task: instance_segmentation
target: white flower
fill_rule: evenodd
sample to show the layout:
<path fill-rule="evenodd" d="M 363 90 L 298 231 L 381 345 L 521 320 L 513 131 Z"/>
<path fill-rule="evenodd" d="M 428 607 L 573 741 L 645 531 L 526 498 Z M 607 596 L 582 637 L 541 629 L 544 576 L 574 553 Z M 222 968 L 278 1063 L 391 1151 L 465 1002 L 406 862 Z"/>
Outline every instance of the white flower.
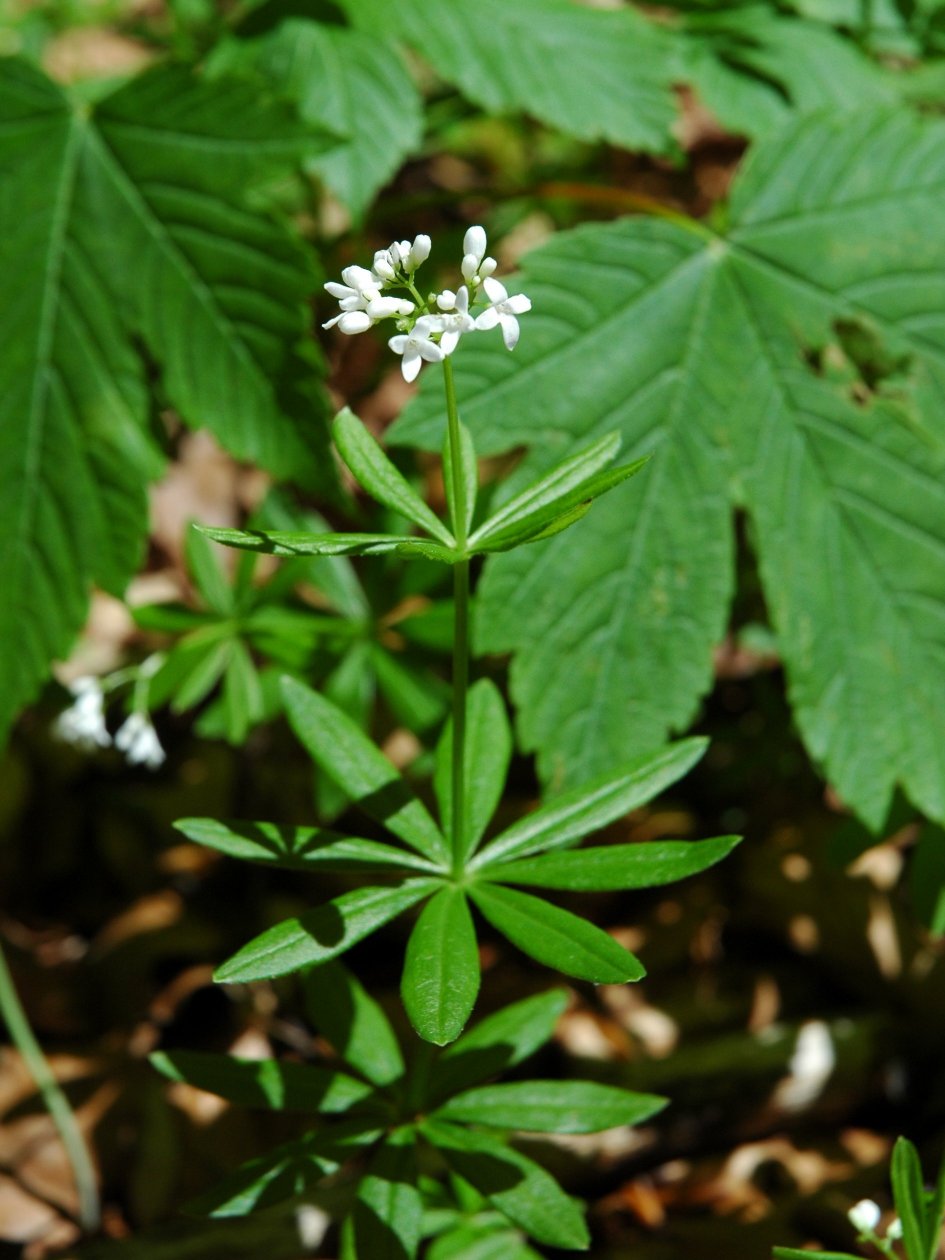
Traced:
<path fill-rule="evenodd" d="M 848 1218 L 860 1234 L 873 1234 L 881 1218 L 881 1209 L 873 1200 L 863 1199 L 856 1204 L 848 1211 Z"/>
<path fill-rule="evenodd" d="M 341 313 L 321 326 L 326 330 L 336 325 L 339 327 L 339 331 L 348 335 L 354 335 L 365 331 L 371 327 L 374 322 L 366 311 L 353 311 Z"/>
<path fill-rule="evenodd" d="M 473 226 L 466 231 L 463 244 L 464 254 L 461 266 L 462 274 L 467 283 L 475 287 L 481 283 L 496 270 L 496 260 L 490 257 L 484 257 L 487 246 L 486 234 L 482 226 Z"/>
<path fill-rule="evenodd" d="M 406 240 L 393 242 L 386 250 L 379 250 L 374 254 L 373 270 L 376 276 L 386 283 L 395 282 L 399 277 L 399 273 L 410 275 L 428 258 L 431 251 L 431 238 L 425 234 L 418 234 L 412 244 Z"/>
<path fill-rule="evenodd" d="M 903 1225 L 900 1217 L 895 1217 L 889 1226 L 886 1232 L 886 1238 L 891 1241 L 898 1241 L 902 1239 L 903 1235 Z"/>
<path fill-rule="evenodd" d="M 430 339 L 432 334 L 438 331 L 437 317 L 423 316 L 418 320 L 409 334 L 398 335 L 390 338 L 388 344 L 395 353 L 402 355 L 402 374 L 408 382 L 414 381 L 419 373 L 422 361 L 437 362 L 444 360 L 445 351 Z"/>
<path fill-rule="evenodd" d="M 377 297 L 368 302 L 366 312 L 371 319 L 376 321 L 385 318 L 410 315 L 414 309 L 414 303 L 408 300 L 389 297 Z"/>
<path fill-rule="evenodd" d="M 517 343 L 520 331 L 517 316 L 531 310 L 531 302 L 526 296 L 521 294 L 510 297 L 502 284 L 492 278 L 486 278 L 483 283 L 486 294 L 490 300 L 490 305 L 475 319 L 475 327 L 480 330 L 488 330 L 500 324 L 506 348 L 511 351 Z"/>
<path fill-rule="evenodd" d="M 53 731 L 56 737 L 85 751 L 108 747 L 112 741 L 105 725 L 104 712 L 104 694 L 99 679 L 93 676 L 82 676 L 73 681 L 68 688 L 75 698 L 73 704 L 59 715 L 54 724 Z"/>
<path fill-rule="evenodd" d="M 411 314 L 415 305 L 408 300 L 381 296 L 379 278 L 363 267 L 353 265 L 343 269 L 342 278 L 346 283 L 328 282 L 323 287 L 340 301 L 341 313 L 322 325 L 326 330 L 337 325 L 342 333 L 352 335 L 364 332 L 380 319 Z"/>
<path fill-rule="evenodd" d="M 465 284 L 456 292 L 445 290 L 436 297 L 436 305 L 443 314 L 433 317 L 441 334 L 439 344 L 445 355 L 451 355 L 456 347 L 462 334 L 475 329 L 475 321 L 469 314 L 469 292 Z"/>
<path fill-rule="evenodd" d="M 142 764 L 152 769 L 159 767 L 165 760 L 165 753 L 161 745 L 154 727 L 146 714 L 134 711 L 125 721 L 116 734 L 114 742 L 116 747 L 125 754 L 126 761 L 131 765 Z"/>

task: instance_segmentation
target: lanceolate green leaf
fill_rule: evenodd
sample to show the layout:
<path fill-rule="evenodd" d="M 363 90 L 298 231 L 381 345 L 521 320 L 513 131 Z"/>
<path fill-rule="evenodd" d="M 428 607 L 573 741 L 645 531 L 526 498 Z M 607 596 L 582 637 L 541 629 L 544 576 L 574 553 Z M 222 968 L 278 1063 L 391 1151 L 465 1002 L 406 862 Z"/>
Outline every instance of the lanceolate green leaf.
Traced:
<path fill-rule="evenodd" d="M 453 550 L 441 544 L 405 535 L 342 533 L 315 534 L 311 533 L 235 529 L 201 526 L 201 531 L 208 537 L 225 545 L 246 550 L 287 557 L 403 554 L 420 556 L 449 564 L 456 562 Z"/>
<path fill-rule="evenodd" d="M 453 545 L 453 538 L 432 511 L 416 493 L 363 424 L 349 409 L 345 408 L 336 417 L 333 424 L 333 435 L 336 447 L 350 470 L 359 483 L 376 501 L 397 511 L 448 546 Z"/>
<path fill-rule="evenodd" d="M 465 777 L 467 787 L 465 815 L 466 856 L 475 849 L 502 796 L 512 752 L 512 735 L 502 697 L 495 685 L 489 679 L 481 679 L 470 688 L 467 698 Z M 449 826 L 452 815 L 452 722 L 445 727 L 438 747 L 434 782 L 443 827 Z"/>
<path fill-rule="evenodd" d="M 353 23 L 371 32 L 383 31 L 402 39 L 422 54 L 445 80 L 455 83 L 469 98 L 492 113 L 519 109 L 582 139 L 605 139 L 630 148 L 665 152 L 673 148 L 670 132 L 677 111 L 670 87 L 678 76 L 673 43 L 659 28 L 629 9 L 604 13 L 563 0 L 400 0 L 393 6 L 385 0 L 343 0 Z M 548 75 L 548 66 L 557 64 L 567 59 L 567 75 Z"/>
<path fill-rule="evenodd" d="M 213 547 L 205 536 L 195 528 L 187 529 L 185 542 L 187 565 L 199 592 L 208 607 L 221 616 L 226 616 L 233 612 L 233 592 L 221 566 L 221 557 L 225 555 Z"/>
<path fill-rule="evenodd" d="M 195 1086 L 242 1106 L 324 1113 L 342 1112 L 371 1096 L 372 1087 L 343 1072 L 320 1065 L 279 1061 L 274 1059 L 252 1060 L 232 1056 L 191 1051 L 156 1052 L 150 1056 L 150 1063 L 167 1078 Z"/>
<path fill-rule="evenodd" d="M 331 961 L 309 970 L 304 976 L 303 985 L 310 1019 L 348 1065 L 374 1084 L 383 1087 L 397 1081 L 404 1073 L 404 1064 L 398 1041 L 379 1004 L 366 991 L 357 979 L 339 961 Z"/>
<path fill-rule="evenodd" d="M 455 887 L 445 887 L 428 902 L 413 929 L 407 946 L 402 985 L 404 1006 L 415 1030 L 425 1040 L 441 1045 L 454 1041 L 465 1025 L 473 1008 L 480 984 L 479 952 L 473 922 L 464 893 Z"/>
<path fill-rule="evenodd" d="M 525 478 L 618 426 L 626 455 L 654 454 L 647 472 L 632 488 L 601 503 L 579 527 L 526 552 L 489 559 L 479 593 L 479 648 L 517 653 L 510 675 L 525 747 L 537 747 L 546 779 L 580 782 L 687 723 L 711 678 L 711 648 L 724 634 L 732 576 L 731 503 L 748 507 L 765 589 L 803 738 L 843 798 L 871 825 L 882 821 L 897 783 L 928 815 L 945 818 L 941 715 L 945 712 L 945 603 L 945 326 L 940 299 L 945 271 L 945 125 L 899 113 L 861 111 L 853 115 L 810 116 L 758 145 L 734 184 L 725 235 L 682 221 L 639 219 L 565 232 L 529 256 L 519 281 L 534 305 L 515 356 L 474 337 L 455 361 L 457 391 L 481 454 L 530 444 Z M 439 399 L 428 383 L 398 435 L 436 443 Z M 839 355 L 848 365 L 847 381 L 827 370 Z M 608 276 L 606 312 L 599 303 L 602 274 Z"/>
<path fill-rule="evenodd" d="M 726 857 L 739 841 L 739 837 L 725 836 L 697 842 L 663 841 L 590 848 L 541 855 L 528 859 L 496 864 L 487 868 L 489 880 L 542 887 L 588 891 L 624 890 L 653 887 L 674 882 L 706 869 Z"/>
<path fill-rule="evenodd" d="M 443 1119 L 503 1128 L 552 1133 L 591 1133 L 618 1126 L 640 1124 L 667 1106 L 667 1099 L 588 1081 L 529 1080 L 484 1086 L 461 1093 L 439 1108 L 436 1115 Z"/>
<path fill-rule="evenodd" d="M 493 926 L 521 950 L 543 964 L 569 975 L 596 983 L 621 983 L 638 980 L 645 975 L 645 969 L 637 958 L 601 929 L 571 913 L 531 895 L 478 882 L 470 888 L 470 895 L 477 907 Z"/>
<path fill-rule="evenodd" d="M 915 1147 L 906 1139 L 900 1138 L 894 1147 L 891 1165 L 891 1178 L 895 1202 L 903 1227 L 903 1239 L 908 1255 L 933 1260 L 937 1252 L 942 1223 L 936 1222 L 934 1230 L 934 1245 L 930 1250 L 929 1243 L 932 1232 L 927 1226 L 925 1210 L 925 1192 L 921 1164 Z"/>
<path fill-rule="evenodd" d="M 509 1218 L 538 1242 L 563 1248 L 585 1249 L 589 1241 L 580 1208 L 544 1169 L 500 1140 L 483 1132 L 473 1132 L 445 1122 L 430 1120 L 423 1125 L 423 1132 L 459 1175 L 467 1180 Z"/>
<path fill-rule="evenodd" d="M 683 776 L 704 754 L 708 743 L 703 738 L 689 738 L 629 762 L 619 774 L 607 774 L 579 788 L 555 797 L 547 804 L 513 824 L 488 844 L 474 860 L 473 867 L 479 868 L 499 861 L 562 847 L 595 831 L 652 799 L 665 788 Z"/>
<path fill-rule="evenodd" d="M 465 425 L 459 423 L 460 444 L 459 461 L 460 482 L 463 488 L 465 504 L 465 533 L 469 534 L 474 516 L 478 491 L 478 463 L 472 437 Z M 458 530 L 459 524 L 456 519 L 457 507 L 455 502 L 452 446 L 447 433 L 442 452 L 442 467 L 444 488 L 454 535 Z"/>
<path fill-rule="evenodd" d="M 784 1248 L 776 1247 L 773 1252 L 774 1260 L 859 1260 L 849 1253 L 825 1252 L 815 1252 L 804 1249 Z"/>
<path fill-rule="evenodd" d="M 417 1182 L 416 1138 L 411 1129 L 400 1129 L 389 1135 L 370 1161 L 359 1184 L 352 1219 L 353 1251 L 358 1260 L 369 1257 L 373 1260 L 413 1260 L 420 1242 L 423 1202 Z"/>
<path fill-rule="evenodd" d="M 244 983 L 252 980 L 267 979 L 299 970 L 306 966 L 333 959 L 416 903 L 436 890 L 436 881 L 415 878 L 395 888 L 365 887 L 342 895 L 298 917 L 284 921 L 253 940 L 217 970 L 215 980 L 220 983 Z"/>
<path fill-rule="evenodd" d="M 376 841 L 353 837 L 313 827 L 292 827 L 263 822 L 224 822 L 212 819 L 181 819 L 174 826 L 191 840 L 235 858 L 297 870 L 311 868 L 338 870 L 395 869 L 430 872 L 435 869 L 428 861 L 413 854 Z"/>
<path fill-rule="evenodd" d="M 296 237 L 247 201 L 249 190 L 261 198 L 260 180 L 289 173 L 307 152 L 322 147 L 316 132 L 245 85 L 207 84 L 183 68 L 164 67 L 142 75 L 90 107 L 74 104 L 36 69 L 21 60 L 0 60 L 0 265 L 17 280 L 0 316 L 0 469 L 0 563 L 5 581 L 0 617 L 0 729 L 35 691 L 52 657 L 64 655 L 83 620 L 92 581 L 120 594 L 139 559 L 146 526 L 145 487 L 162 466 L 150 433 L 150 407 L 141 343 L 160 372 L 164 395 L 188 424 L 208 426 L 231 450 L 284 476 L 319 481 L 318 462 L 328 471 L 327 433 L 317 419 L 297 429 L 272 383 L 281 372 L 302 371 L 297 353 L 307 326 L 306 300 L 314 287 L 313 271 Z M 303 369 L 311 383 L 319 374 L 311 363 Z"/>
<path fill-rule="evenodd" d="M 357 725 L 335 705 L 296 680 L 287 677 L 283 682 L 283 694 L 288 715 L 297 734 L 314 759 L 359 805 L 363 810 L 412 847 L 434 860 L 449 861 L 449 849 L 441 832 L 421 802 L 411 794 L 393 766 Z"/>

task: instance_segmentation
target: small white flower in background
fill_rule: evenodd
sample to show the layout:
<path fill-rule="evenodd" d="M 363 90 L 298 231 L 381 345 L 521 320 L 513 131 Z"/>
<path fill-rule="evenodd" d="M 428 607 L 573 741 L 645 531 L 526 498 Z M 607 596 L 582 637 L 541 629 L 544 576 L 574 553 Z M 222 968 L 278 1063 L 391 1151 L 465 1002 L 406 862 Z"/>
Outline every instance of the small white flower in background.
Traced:
<path fill-rule="evenodd" d="M 469 290 L 464 284 L 457 292 L 445 290 L 436 297 L 436 304 L 442 314 L 434 317 L 441 334 L 439 344 L 445 355 L 452 354 L 456 347 L 462 334 L 475 329 L 475 321 L 469 314 Z"/>
<path fill-rule="evenodd" d="M 69 689 L 74 698 L 73 704 L 59 715 L 54 724 L 53 731 L 56 737 L 85 751 L 108 747 L 112 740 L 106 728 L 104 714 L 104 694 L 99 678 L 90 675 L 79 677 L 69 684 Z"/>
<path fill-rule="evenodd" d="M 881 1209 L 873 1200 L 863 1199 L 856 1204 L 848 1211 L 848 1218 L 859 1233 L 868 1235 L 874 1233 L 881 1219 Z"/>
<path fill-rule="evenodd" d="M 159 767 L 165 760 L 165 753 L 161 745 L 154 727 L 146 714 L 134 711 L 125 721 L 116 734 L 114 742 L 116 747 L 125 754 L 126 761 L 131 765 L 142 764 L 152 769 Z"/>
<path fill-rule="evenodd" d="M 445 358 L 445 351 L 429 338 L 438 331 L 436 317 L 424 316 L 419 318 L 409 334 L 398 335 L 390 338 L 388 344 L 396 354 L 402 355 L 402 374 L 408 382 L 414 381 L 419 373 L 422 361 L 439 362 Z"/>
<path fill-rule="evenodd" d="M 500 324 L 505 345 L 508 350 L 513 350 L 519 338 L 520 331 L 517 316 L 531 310 L 531 301 L 524 295 L 520 294 L 510 297 L 502 283 L 487 277 L 482 284 L 491 304 L 475 319 L 475 327 L 480 330 L 488 330 Z"/>
<path fill-rule="evenodd" d="M 886 1232 L 886 1239 L 894 1242 L 901 1240 L 903 1236 L 903 1225 L 900 1217 L 895 1217 L 889 1226 Z"/>
<path fill-rule="evenodd" d="M 463 244 L 464 254 L 461 266 L 462 276 L 474 289 L 495 271 L 497 264 L 494 258 L 484 256 L 487 246 L 486 234 L 482 226 L 473 226 L 466 231 Z"/>
<path fill-rule="evenodd" d="M 387 249 L 377 251 L 374 256 L 373 269 L 375 275 L 385 283 L 397 282 L 401 274 L 410 275 L 429 257 L 432 245 L 430 237 L 424 234 L 418 234 L 412 244 L 406 240 L 392 243 Z"/>

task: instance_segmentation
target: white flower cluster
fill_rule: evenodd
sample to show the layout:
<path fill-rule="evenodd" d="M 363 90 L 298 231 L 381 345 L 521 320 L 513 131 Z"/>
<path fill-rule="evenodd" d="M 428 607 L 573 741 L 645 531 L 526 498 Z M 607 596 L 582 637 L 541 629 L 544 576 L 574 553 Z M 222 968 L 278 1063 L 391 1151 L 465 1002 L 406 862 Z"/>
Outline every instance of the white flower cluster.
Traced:
<path fill-rule="evenodd" d="M 363 332 L 382 319 L 396 319 L 399 331 L 387 343 L 402 359 L 402 374 L 407 381 L 415 381 L 423 362 L 439 362 L 454 352 L 463 334 L 500 327 L 507 350 L 513 350 L 519 338 L 518 316 L 531 309 L 531 301 L 522 294 L 510 296 L 504 286 L 493 277 L 497 261 L 486 255 L 487 239 L 483 227 L 474 225 L 465 233 L 461 271 L 465 283 L 456 291 L 445 290 L 424 300 L 414 285 L 415 270 L 428 258 L 431 248 L 430 237 L 420 234 L 411 243 L 403 240 L 375 253 L 372 270 L 353 265 L 342 270 L 342 283 L 326 282 L 325 289 L 339 301 L 341 312 L 322 326 L 327 329 L 335 326 L 347 336 Z M 384 290 L 401 287 L 410 297 L 385 296 Z M 469 309 L 482 296 L 487 304 L 475 317 Z"/>
<path fill-rule="evenodd" d="M 116 733 L 113 741 L 106 727 L 104 709 L 104 693 L 101 682 L 96 676 L 81 676 L 68 685 L 74 699 L 72 705 L 61 713 L 54 723 L 53 730 L 56 737 L 87 752 L 113 745 L 125 755 L 128 764 L 141 764 L 155 770 L 165 761 L 165 754 L 153 725 L 144 712 L 132 712 Z"/>

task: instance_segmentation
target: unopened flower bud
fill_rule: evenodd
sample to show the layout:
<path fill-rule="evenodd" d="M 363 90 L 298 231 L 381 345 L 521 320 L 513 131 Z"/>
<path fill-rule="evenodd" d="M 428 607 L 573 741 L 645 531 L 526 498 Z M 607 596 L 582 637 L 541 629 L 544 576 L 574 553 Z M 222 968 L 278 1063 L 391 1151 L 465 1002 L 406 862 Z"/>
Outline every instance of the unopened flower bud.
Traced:
<path fill-rule="evenodd" d="M 862 1234 L 870 1234 L 874 1232 L 881 1219 L 881 1209 L 874 1201 L 867 1199 L 862 1199 L 848 1211 L 848 1218 L 855 1228 Z"/>

